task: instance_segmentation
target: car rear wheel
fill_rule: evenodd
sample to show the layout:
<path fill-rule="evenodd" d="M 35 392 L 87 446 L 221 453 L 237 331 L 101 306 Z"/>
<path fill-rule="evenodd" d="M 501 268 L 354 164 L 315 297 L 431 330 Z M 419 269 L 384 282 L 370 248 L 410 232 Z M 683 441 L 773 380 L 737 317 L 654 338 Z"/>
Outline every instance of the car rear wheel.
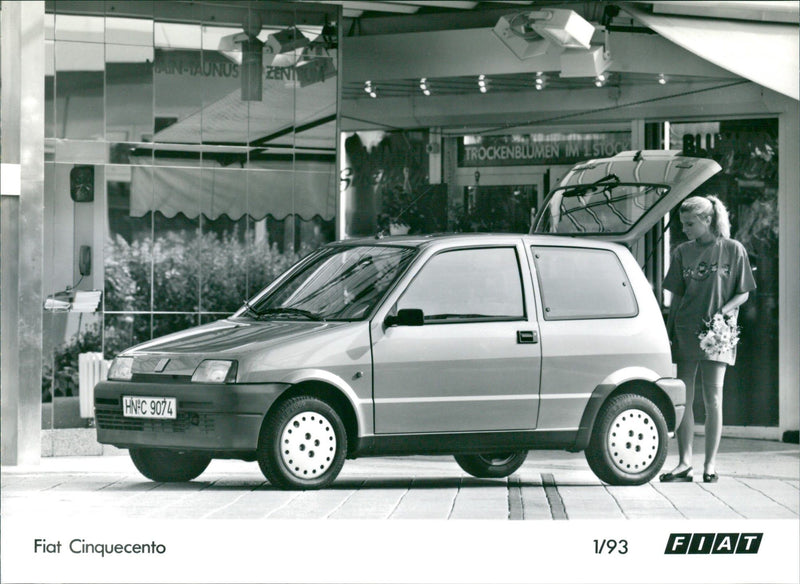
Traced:
<path fill-rule="evenodd" d="M 638 394 L 622 394 L 612 398 L 603 406 L 598 414 L 590 441 L 585 453 L 589 466 L 600 479 L 612 485 L 639 485 L 650 481 L 663 465 L 667 454 L 667 428 L 663 412 L 650 400 Z"/>
<path fill-rule="evenodd" d="M 157 482 L 183 482 L 190 481 L 199 476 L 209 465 L 211 457 L 203 454 L 181 451 L 163 449 L 141 448 L 130 448 L 129 454 L 136 468 L 146 477 Z"/>
<path fill-rule="evenodd" d="M 270 483 L 283 489 L 318 489 L 330 485 L 335 479 L 343 466 L 347 450 L 347 437 L 343 422 L 334 408 L 324 401 L 310 396 L 300 396 L 287 400 L 268 415 L 260 436 L 257 457 L 262 472 Z"/>
<path fill-rule="evenodd" d="M 529 451 L 510 451 L 499 453 L 486 453 L 474 455 L 455 455 L 455 459 L 458 464 L 463 470 L 472 475 L 479 478 L 502 478 L 508 476 L 517 470 L 524 462 Z"/>

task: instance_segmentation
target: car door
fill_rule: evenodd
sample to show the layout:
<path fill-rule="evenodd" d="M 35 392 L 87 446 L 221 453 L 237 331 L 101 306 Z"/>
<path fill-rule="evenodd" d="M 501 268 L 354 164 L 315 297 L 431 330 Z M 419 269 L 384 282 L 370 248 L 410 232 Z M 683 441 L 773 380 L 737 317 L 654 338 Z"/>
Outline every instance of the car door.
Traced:
<path fill-rule="evenodd" d="M 420 326 L 387 326 L 382 322 L 373 322 L 374 401 L 376 434 L 519 430 L 535 428 L 538 410 L 541 357 L 537 324 L 532 307 L 532 289 L 524 249 L 516 244 L 440 250 L 428 258 L 393 305 L 392 312 L 402 309 L 422 309 L 425 323 Z"/>

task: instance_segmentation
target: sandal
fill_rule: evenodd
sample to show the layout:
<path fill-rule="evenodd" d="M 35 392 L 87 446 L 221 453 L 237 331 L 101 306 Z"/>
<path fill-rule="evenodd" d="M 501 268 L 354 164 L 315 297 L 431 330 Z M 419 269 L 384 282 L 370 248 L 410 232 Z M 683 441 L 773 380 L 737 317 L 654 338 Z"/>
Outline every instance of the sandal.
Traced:
<path fill-rule="evenodd" d="M 706 483 L 714 483 L 718 481 L 719 477 L 717 473 L 703 473 L 703 482 Z"/>
<path fill-rule="evenodd" d="M 692 482 L 693 478 L 691 474 L 692 468 L 693 467 L 689 467 L 684 470 L 680 472 L 676 473 L 665 473 L 659 476 L 659 480 L 662 482 Z M 705 474 L 704 477 L 705 480 Z"/>

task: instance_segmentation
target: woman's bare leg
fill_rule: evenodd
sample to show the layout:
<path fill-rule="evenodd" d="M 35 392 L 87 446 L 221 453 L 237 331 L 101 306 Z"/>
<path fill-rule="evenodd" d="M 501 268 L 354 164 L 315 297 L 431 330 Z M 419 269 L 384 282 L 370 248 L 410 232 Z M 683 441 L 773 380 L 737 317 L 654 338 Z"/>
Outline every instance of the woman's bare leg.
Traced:
<path fill-rule="evenodd" d="M 711 361 L 702 361 L 700 365 L 702 380 L 702 388 L 706 414 L 705 429 L 705 452 L 704 473 L 714 474 L 716 470 L 715 465 L 716 458 L 720 443 L 722 430 L 722 401 L 724 377 L 727 365 L 723 363 Z"/>
<path fill-rule="evenodd" d="M 679 463 L 671 472 L 673 473 L 680 472 L 692 466 L 694 429 L 695 420 L 694 422 L 693 406 L 695 391 L 695 378 L 698 365 L 698 361 L 682 361 L 677 363 L 677 377 L 685 383 L 686 389 L 686 405 L 685 412 L 680 425 L 677 429 L 676 434 L 679 452 Z"/>

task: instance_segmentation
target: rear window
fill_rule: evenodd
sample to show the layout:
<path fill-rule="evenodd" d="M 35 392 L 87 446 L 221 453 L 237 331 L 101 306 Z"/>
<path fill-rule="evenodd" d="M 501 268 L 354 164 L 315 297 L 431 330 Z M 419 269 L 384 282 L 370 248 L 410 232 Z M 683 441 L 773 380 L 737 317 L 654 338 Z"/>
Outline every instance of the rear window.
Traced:
<path fill-rule="evenodd" d="M 623 318 L 636 316 L 638 308 L 628 277 L 616 254 L 610 250 L 564 247 L 532 247 L 544 310 L 544 319 L 549 320 L 614 318 Z"/>
<path fill-rule="evenodd" d="M 669 192 L 669 187 L 662 185 L 628 184 L 606 184 L 571 186 L 557 189 L 551 194 L 536 225 L 535 233 L 564 234 L 622 234 L 628 232 L 643 216 L 647 211 Z"/>

